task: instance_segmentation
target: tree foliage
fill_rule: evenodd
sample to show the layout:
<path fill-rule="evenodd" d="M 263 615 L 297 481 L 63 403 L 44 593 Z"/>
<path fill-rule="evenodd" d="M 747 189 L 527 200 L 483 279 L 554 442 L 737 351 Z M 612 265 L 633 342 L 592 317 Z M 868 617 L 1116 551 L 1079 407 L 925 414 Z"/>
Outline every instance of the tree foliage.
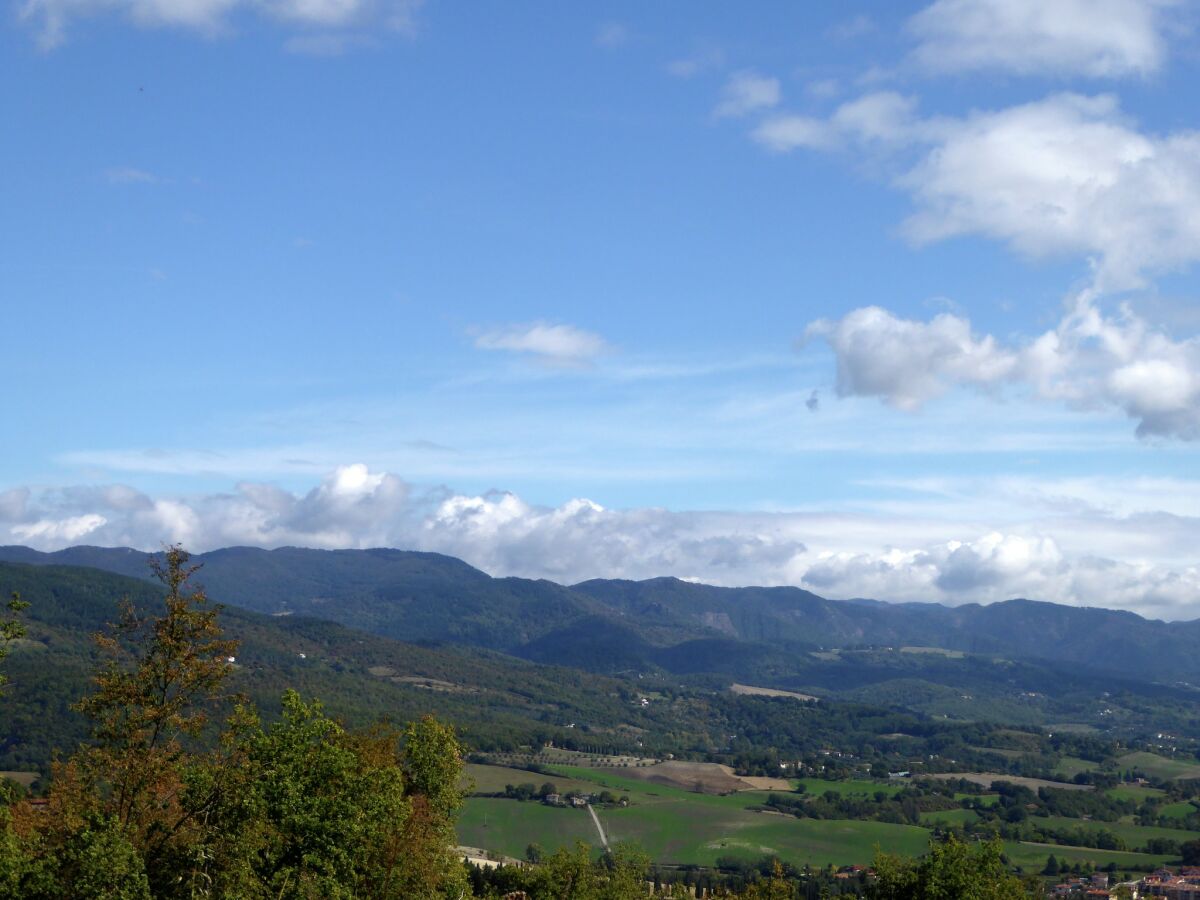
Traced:
<path fill-rule="evenodd" d="M 123 600 L 118 621 L 95 639 L 106 658 L 94 677 L 95 690 L 75 707 L 92 721 L 91 741 L 54 768 L 47 810 L 25 802 L 0 804 L 0 894 L 38 900 L 63 897 L 114 900 L 238 897 L 246 900 L 371 897 L 457 900 L 466 894 L 466 872 L 454 853 L 454 818 L 461 804 L 462 751 L 453 729 L 428 716 L 401 731 L 383 724 L 362 732 L 348 731 L 325 713 L 320 703 L 287 690 L 279 719 L 265 727 L 253 707 L 226 689 L 238 646 L 221 632 L 218 608 L 188 582 L 195 571 L 182 548 L 171 547 L 156 571 L 166 591 L 160 612 Z M 5 622 L 5 641 L 20 632 Z"/>
<path fill-rule="evenodd" d="M 28 603 L 22 601 L 19 594 L 14 592 L 5 605 L 8 615 L 0 620 L 0 661 L 4 660 L 11 651 L 11 645 L 26 634 L 24 627 L 17 617 L 20 612 L 28 607 Z M 4 687 L 7 682 L 7 677 L 0 671 L 0 695 L 2 695 Z"/>
<path fill-rule="evenodd" d="M 918 861 L 878 852 L 875 859 L 876 878 L 869 894 L 876 900 L 1016 900 L 1027 896 L 1020 879 L 1009 873 L 1003 859 L 1003 844 L 998 838 L 985 842 L 967 843 L 950 836 L 943 842 L 931 842 L 929 854 Z"/>

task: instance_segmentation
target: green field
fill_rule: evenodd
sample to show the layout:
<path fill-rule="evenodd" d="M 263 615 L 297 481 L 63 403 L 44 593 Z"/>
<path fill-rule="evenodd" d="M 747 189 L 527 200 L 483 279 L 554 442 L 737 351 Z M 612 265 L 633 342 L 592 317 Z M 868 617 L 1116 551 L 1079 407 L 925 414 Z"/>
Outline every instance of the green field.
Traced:
<path fill-rule="evenodd" d="M 877 845 L 888 851 L 919 856 L 927 848 L 929 832 L 925 828 L 875 822 L 801 819 L 747 808 L 764 802 L 767 792 L 744 792 L 723 796 L 706 795 L 648 783 L 610 772 L 557 765 L 549 779 L 562 784 L 567 777 L 630 794 L 631 807 L 596 810 L 612 842 L 630 840 L 642 846 L 656 861 L 667 863 L 713 865 L 720 856 L 753 859 L 773 853 L 795 863 L 830 864 L 870 863 Z M 536 842 L 549 850 L 581 840 L 596 846 L 599 839 L 585 810 L 555 808 L 503 799 L 470 798 L 458 827 L 460 843 L 522 857 L 528 844 Z M 871 782 L 819 782 L 820 790 L 840 788 L 848 794 L 900 788 Z"/>
<path fill-rule="evenodd" d="M 1200 811 L 1200 807 L 1198 807 L 1190 801 L 1182 801 L 1165 805 L 1160 808 L 1159 814 L 1174 819 L 1184 819 L 1188 816 Z"/>
<path fill-rule="evenodd" d="M 1100 869 L 1114 862 L 1123 871 L 1147 871 L 1179 861 L 1171 857 L 1119 851 L 1108 851 L 1048 844 L 1005 842 L 1005 853 L 1012 865 L 1021 867 L 1028 872 L 1038 872 L 1044 866 L 1049 855 L 1054 855 L 1060 863 L 1088 863 Z"/>
<path fill-rule="evenodd" d="M 960 802 L 966 799 L 972 799 L 977 801 L 982 806 L 988 807 L 995 806 L 999 801 L 999 795 L 995 794 L 973 794 L 956 792 L 953 799 Z"/>
<path fill-rule="evenodd" d="M 1091 832 L 1106 830 L 1121 838 L 1130 847 L 1144 846 L 1150 839 L 1163 838 L 1183 843 L 1200 837 L 1200 833 L 1178 829 L 1149 826 L 1143 826 L 1121 822 L 1086 821 L 1078 819 L 1061 817 L 1031 818 L 1033 824 L 1046 828 L 1080 830 Z"/>
<path fill-rule="evenodd" d="M 831 791 L 843 796 L 853 795 L 857 794 L 870 796 L 881 791 L 886 793 L 891 797 L 905 788 L 903 783 L 862 780 L 831 781 L 813 778 L 803 778 L 798 781 L 805 785 L 807 795 L 818 796 Z"/>
<path fill-rule="evenodd" d="M 1118 758 L 1116 762 L 1121 769 L 1136 769 L 1146 773 L 1147 777 L 1166 779 L 1183 779 L 1200 778 L 1200 763 L 1165 758 L 1149 752 L 1134 752 Z"/>
<path fill-rule="evenodd" d="M 926 825 L 949 825 L 960 826 L 973 824 L 980 818 L 975 811 L 967 809 L 953 809 L 921 813 L 920 818 L 922 823 Z"/>
<path fill-rule="evenodd" d="M 1106 796 L 1120 800 L 1130 800 L 1140 803 L 1152 798 L 1163 796 L 1165 792 L 1161 790 L 1145 786 L 1129 784 L 1123 784 L 1105 791 Z"/>
<path fill-rule="evenodd" d="M 555 765 L 545 776 L 496 766 L 470 766 L 480 791 L 495 791 L 510 783 L 553 781 L 561 790 L 603 788 L 630 795 L 629 808 L 596 809 L 611 841 L 635 841 L 659 863 L 713 865 L 721 856 L 754 859 L 773 853 L 794 864 L 839 865 L 870 862 L 876 849 L 917 856 L 927 848 L 928 828 L 867 821 L 801 819 L 751 808 L 764 802 L 768 792 L 741 792 L 724 796 L 708 795 L 641 781 L 613 771 Z M 459 822 L 459 842 L 521 858 L 530 842 L 551 850 L 583 841 L 595 847 L 600 842 L 587 811 L 495 798 L 471 797 Z M 1170 857 L 1076 847 L 1010 842 L 1006 846 L 1010 861 L 1028 870 L 1040 870 L 1051 853 L 1061 861 L 1105 866 L 1114 861 L 1122 869 L 1147 870 L 1173 861 Z M 1051 817 L 1034 823 L 1064 829 L 1109 830 L 1134 848 L 1157 836 L 1182 841 L 1199 837 L 1197 833 L 1172 829 Z M 863 780 L 838 782 L 804 778 L 809 793 L 819 795 L 829 790 L 845 795 L 899 792 L 903 786 Z M 923 825 L 970 824 L 978 819 L 972 810 L 959 809 L 922 814 Z"/>
<path fill-rule="evenodd" d="M 577 840 L 596 846 L 600 843 L 587 810 L 547 806 L 537 802 L 522 802 L 506 799 L 471 797 L 467 802 L 458 822 L 457 831 L 460 844 L 498 852 L 523 859 L 529 843 L 538 843 L 548 850 L 573 846 Z"/>
<path fill-rule="evenodd" d="M 1067 756 L 1062 758 L 1053 771 L 1056 776 L 1065 780 L 1071 780 L 1078 774 L 1091 771 L 1099 768 L 1099 764 L 1085 759 Z"/>

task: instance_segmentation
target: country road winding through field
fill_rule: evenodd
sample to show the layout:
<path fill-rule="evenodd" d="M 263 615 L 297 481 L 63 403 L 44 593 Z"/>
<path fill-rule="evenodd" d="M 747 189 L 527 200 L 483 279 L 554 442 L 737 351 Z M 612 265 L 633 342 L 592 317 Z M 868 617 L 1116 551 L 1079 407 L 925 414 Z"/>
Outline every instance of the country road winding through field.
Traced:
<path fill-rule="evenodd" d="M 587 808 L 595 825 L 601 844 L 605 850 L 609 850 L 609 844 L 607 836 L 593 807 L 588 803 Z"/>

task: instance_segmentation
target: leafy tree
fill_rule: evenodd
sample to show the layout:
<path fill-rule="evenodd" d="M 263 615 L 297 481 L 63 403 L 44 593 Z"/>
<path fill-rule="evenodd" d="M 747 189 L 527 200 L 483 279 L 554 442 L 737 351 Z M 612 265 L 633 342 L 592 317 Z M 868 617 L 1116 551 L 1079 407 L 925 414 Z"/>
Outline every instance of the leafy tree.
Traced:
<path fill-rule="evenodd" d="M 409 804 L 404 795 L 404 780 L 396 753 L 395 734 L 350 736 L 313 701 L 307 703 L 293 690 L 284 694 L 281 719 L 265 730 L 255 722 L 242 735 L 234 756 L 239 761 L 234 773 L 238 789 L 221 791 L 221 802 L 210 812 L 218 830 L 207 849 L 210 862 L 202 885 L 214 896 L 293 898 L 401 897 L 397 877 L 400 832 L 409 817 Z"/>
<path fill-rule="evenodd" d="M 36 877 L 26 886 L 24 895 L 28 898 L 44 897 L 48 900 L 63 896 L 85 900 L 151 900 L 149 883 L 141 856 L 129 841 L 117 818 L 98 818 L 71 834 L 54 858 L 52 868 L 44 874 L 52 875 L 53 887 L 42 894 Z"/>
<path fill-rule="evenodd" d="M 646 896 L 646 876 L 649 865 L 648 857 L 636 847 L 623 843 L 615 845 L 611 852 L 594 861 L 589 846 L 579 841 L 573 849 L 561 848 L 544 859 L 543 863 L 532 875 L 527 889 L 536 900 L 635 900 Z"/>
<path fill-rule="evenodd" d="M 9 613 L 10 617 L 0 619 L 0 662 L 12 651 L 10 646 L 17 640 L 23 637 L 26 633 L 24 627 L 16 616 L 30 604 L 21 601 L 19 593 L 14 592 L 5 606 Z M 4 694 L 3 689 L 9 679 L 0 672 L 0 695 Z"/>
<path fill-rule="evenodd" d="M 1193 840 L 1181 844 L 1180 851 L 1183 864 L 1189 866 L 1200 866 L 1200 840 Z"/>
<path fill-rule="evenodd" d="M 782 863 L 775 858 L 772 862 L 772 873 L 770 878 L 760 880 L 749 887 L 744 896 L 749 900 L 792 900 L 794 893 L 792 884 L 785 878 Z"/>
<path fill-rule="evenodd" d="M 1008 872 L 1003 861 L 1003 844 L 998 838 L 984 843 L 965 843 L 950 835 L 945 842 L 931 844 L 929 854 L 919 861 L 900 858 L 877 851 L 875 863 L 877 878 L 871 889 L 871 896 L 880 900 L 1015 900 L 1026 896 L 1020 880 Z"/>
<path fill-rule="evenodd" d="M 201 797 L 188 787 L 196 761 L 191 751 L 221 704 L 231 699 L 223 690 L 238 642 L 224 638 L 217 620 L 219 607 L 210 606 L 202 589 L 189 589 L 188 581 L 197 569 L 188 565 L 188 553 L 174 545 L 153 568 L 166 590 L 162 615 L 146 614 L 126 598 L 121 602 L 118 622 L 94 638 L 108 658 L 94 679 L 96 690 L 75 706 L 92 720 L 93 744 L 83 748 L 65 765 L 55 766 L 52 799 L 57 837 L 51 839 L 59 853 L 66 853 L 73 835 L 94 821 L 111 820 L 111 824 L 143 859 L 151 887 L 161 891 L 178 880 L 178 872 L 202 828 L 214 795 Z"/>
<path fill-rule="evenodd" d="M 465 873 L 453 849 L 457 842 L 454 824 L 467 792 L 460 783 L 464 765 L 462 749 L 454 729 L 428 715 L 407 727 L 399 760 L 406 779 L 405 796 L 411 804 L 411 813 L 402 837 L 405 850 L 403 862 L 397 877 L 409 897 L 426 898 L 445 896 L 457 899 L 466 888 Z"/>

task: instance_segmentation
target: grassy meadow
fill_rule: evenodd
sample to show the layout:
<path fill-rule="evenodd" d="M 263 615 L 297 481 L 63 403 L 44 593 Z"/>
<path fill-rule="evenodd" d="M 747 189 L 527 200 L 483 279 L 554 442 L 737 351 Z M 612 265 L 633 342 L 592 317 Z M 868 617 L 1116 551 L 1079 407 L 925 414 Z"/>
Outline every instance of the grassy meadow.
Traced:
<path fill-rule="evenodd" d="M 545 776 L 498 766 L 470 766 L 478 791 L 495 792 L 510 783 L 553 781 L 561 790 L 595 790 L 600 787 L 630 798 L 631 806 L 596 809 L 611 842 L 632 841 L 644 848 L 655 861 L 666 864 L 714 865 L 721 858 L 755 859 L 774 854 L 795 864 L 842 865 L 871 862 L 876 849 L 908 855 L 920 855 L 927 847 L 931 828 L 939 823 L 968 824 L 977 818 L 970 810 L 953 810 L 923 815 L 923 827 L 867 821 L 802 819 L 753 808 L 766 799 L 767 792 L 745 791 L 722 796 L 701 794 L 631 778 L 610 770 L 558 765 Z M 583 841 L 595 847 L 600 842 L 587 810 L 548 807 L 538 803 L 475 796 L 470 798 L 459 823 L 459 843 L 522 858 L 528 845 L 535 842 L 548 851 Z M 1098 867 L 1114 862 L 1123 869 L 1147 870 L 1170 861 L 1170 857 L 1054 845 L 1010 842 L 1006 845 L 1010 861 L 1028 870 L 1040 870 L 1050 853 L 1069 864 L 1089 862 Z M 1191 838 L 1192 833 L 1118 823 L 1090 823 L 1070 818 L 1050 821 L 1062 827 L 1108 828 L 1132 846 L 1141 846 L 1151 837 Z M 809 793 L 872 794 L 880 789 L 893 794 L 900 786 L 866 781 L 833 782 L 804 778 Z"/>

